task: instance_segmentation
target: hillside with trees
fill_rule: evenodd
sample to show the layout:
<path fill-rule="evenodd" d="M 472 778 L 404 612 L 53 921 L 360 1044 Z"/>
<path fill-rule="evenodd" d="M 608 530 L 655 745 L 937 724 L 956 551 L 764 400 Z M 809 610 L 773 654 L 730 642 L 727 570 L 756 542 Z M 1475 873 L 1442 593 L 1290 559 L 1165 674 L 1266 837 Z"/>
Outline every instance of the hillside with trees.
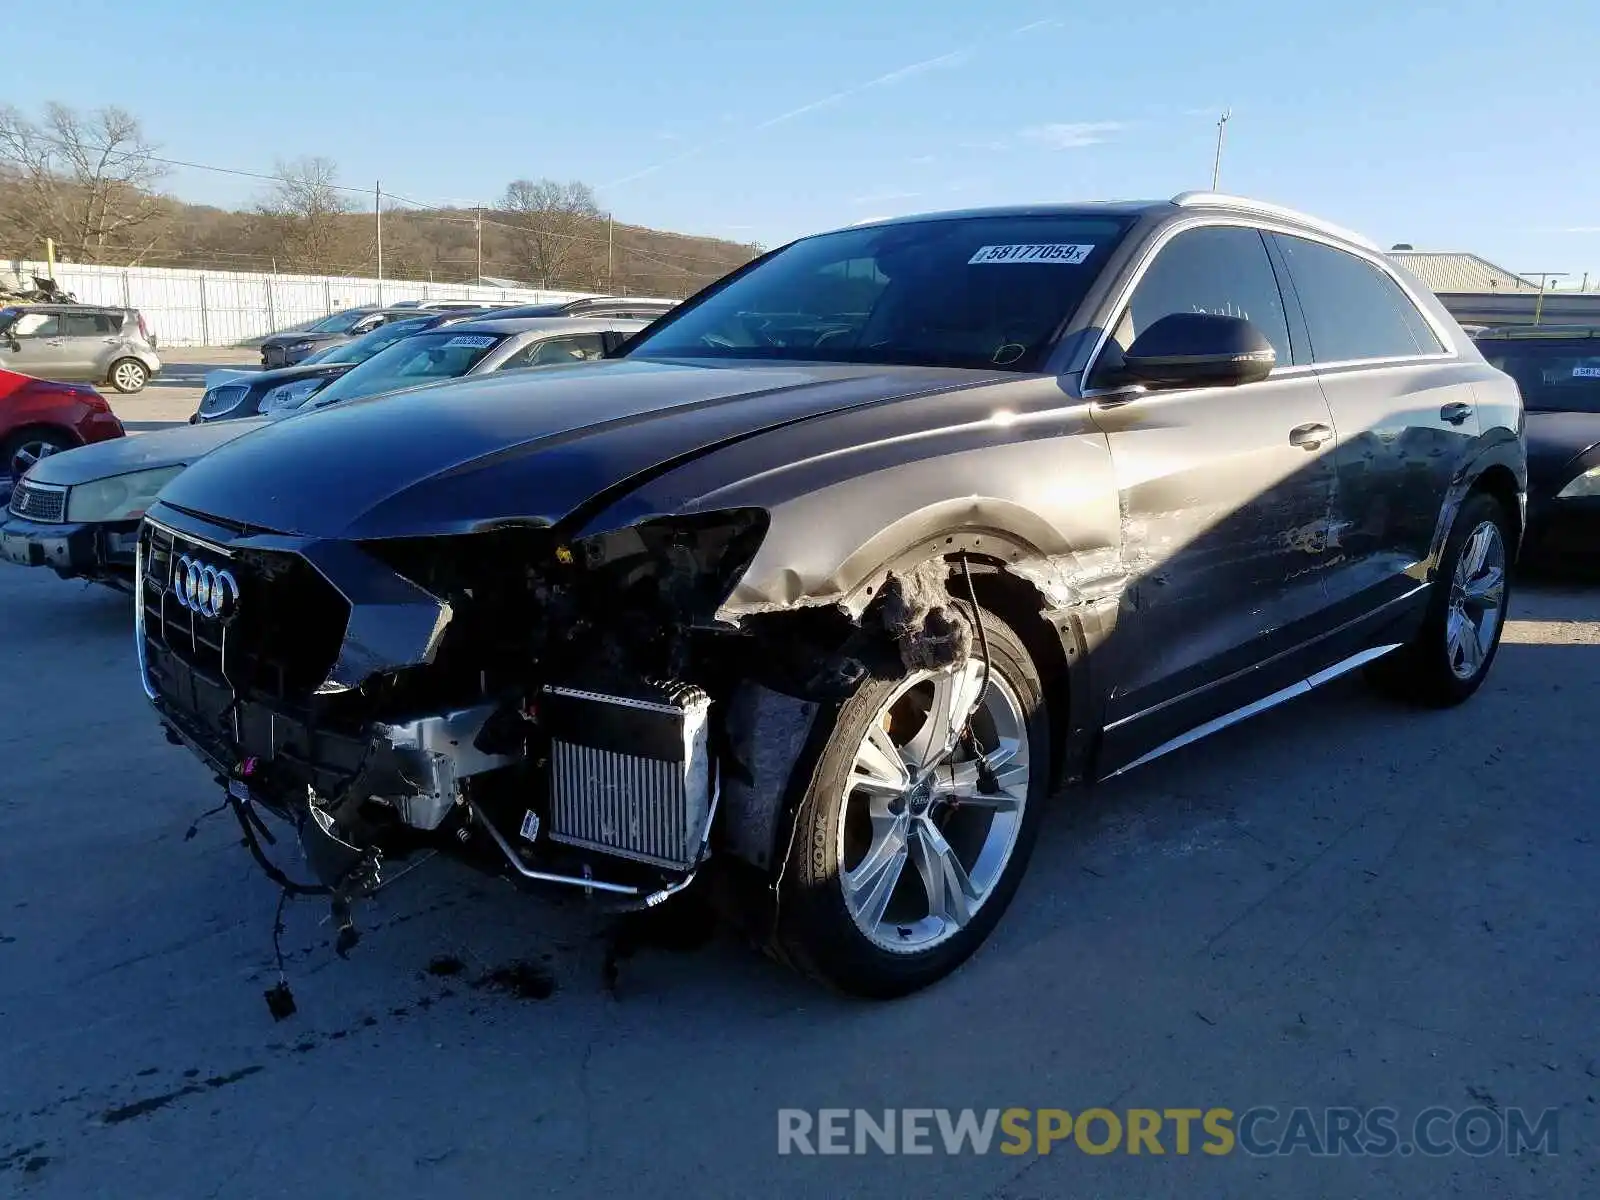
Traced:
<path fill-rule="evenodd" d="M 43 258 L 46 239 L 53 239 L 60 262 L 374 276 L 379 262 L 379 196 L 341 181 L 336 163 L 317 156 L 276 164 L 272 172 L 256 175 L 256 200 L 241 212 L 187 203 L 161 190 L 175 166 L 198 166 L 164 158 L 133 115 L 114 107 L 86 113 L 51 103 L 36 117 L 0 104 L 0 256 L 7 260 Z M 520 177 L 508 183 L 496 204 L 478 209 L 427 206 L 387 193 L 381 197 L 381 270 L 384 278 L 463 282 L 482 276 L 508 278 L 531 286 L 673 296 L 686 295 L 760 253 L 760 246 L 657 230 L 618 221 L 602 209 L 592 188 L 580 182 Z"/>

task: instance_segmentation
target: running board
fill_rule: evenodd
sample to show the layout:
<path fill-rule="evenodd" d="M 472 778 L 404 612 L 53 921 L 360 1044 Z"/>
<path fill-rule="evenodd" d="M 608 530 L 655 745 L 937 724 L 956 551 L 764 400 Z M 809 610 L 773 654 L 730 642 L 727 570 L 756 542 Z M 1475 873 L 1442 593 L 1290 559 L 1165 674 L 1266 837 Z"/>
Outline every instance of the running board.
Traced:
<path fill-rule="evenodd" d="M 1107 781 L 1153 760 L 1309 692 L 1318 687 L 1400 648 L 1400 642 L 1367 649 L 1289 686 L 1205 723 L 1160 745 L 1132 762 L 1103 777 Z"/>

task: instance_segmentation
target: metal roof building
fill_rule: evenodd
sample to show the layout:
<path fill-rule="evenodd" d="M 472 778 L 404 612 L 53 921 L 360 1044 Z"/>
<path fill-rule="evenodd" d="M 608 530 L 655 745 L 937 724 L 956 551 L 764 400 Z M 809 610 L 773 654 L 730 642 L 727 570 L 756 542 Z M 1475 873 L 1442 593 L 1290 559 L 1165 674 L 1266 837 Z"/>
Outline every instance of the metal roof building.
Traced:
<path fill-rule="evenodd" d="M 1436 293 L 1536 293 L 1540 290 L 1537 282 L 1519 276 L 1475 254 L 1467 252 L 1446 252 L 1403 250 L 1390 250 L 1388 254 L 1389 259 L 1409 272 Z"/>

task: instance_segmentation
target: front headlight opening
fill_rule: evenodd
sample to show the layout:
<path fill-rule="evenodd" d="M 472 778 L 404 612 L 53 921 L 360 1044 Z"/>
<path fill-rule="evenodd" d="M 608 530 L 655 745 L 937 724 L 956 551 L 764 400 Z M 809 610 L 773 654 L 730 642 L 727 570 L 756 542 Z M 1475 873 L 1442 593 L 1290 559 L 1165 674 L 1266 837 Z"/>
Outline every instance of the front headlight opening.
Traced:
<path fill-rule="evenodd" d="M 1573 499 L 1600 496 L 1600 465 L 1588 469 L 1570 481 L 1557 495 L 1557 499 Z"/>
<path fill-rule="evenodd" d="M 73 523 L 115 522 L 140 518 L 154 501 L 160 490 L 183 470 L 182 465 L 115 476 L 71 487 L 68 494 L 66 521 Z"/>
<path fill-rule="evenodd" d="M 308 397 L 315 392 L 322 381 L 318 380 L 310 380 L 280 385 L 270 390 L 263 399 L 261 408 L 264 412 L 297 407 Z"/>
<path fill-rule="evenodd" d="M 620 592 L 643 586 L 651 589 L 670 606 L 704 620 L 724 602 L 756 555 L 767 531 L 769 518 L 764 510 L 751 508 L 722 511 L 649 521 L 587 540 L 581 547 L 588 571 L 614 581 Z"/>

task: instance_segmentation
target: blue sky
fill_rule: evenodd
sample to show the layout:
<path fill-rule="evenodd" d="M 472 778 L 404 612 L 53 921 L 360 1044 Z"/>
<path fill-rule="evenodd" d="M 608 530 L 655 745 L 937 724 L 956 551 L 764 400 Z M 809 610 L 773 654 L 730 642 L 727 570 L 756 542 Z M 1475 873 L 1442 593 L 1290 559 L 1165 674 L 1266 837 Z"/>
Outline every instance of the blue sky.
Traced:
<path fill-rule="evenodd" d="M 1209 183 L 1217 113 L 1231 106 L 1222 188 L 1301 207 L 1391 242 L 1478 251 L 1514 270 L 1600 271 L 1600 161 L 1592 119 L 1600 109 L 1600 4 L 1585 0 L 1516 5 L 1470 0 L 1405 7 L 1377 0 L 1110 4 L 1033 0 L 818 0 L 782 5 L 730 0 L 613 0 L 601 6 L 483 0 L 467 5 L 409 0 L 216 4 L 189 0 L 81 0 L 47 19 L 11 22 L 5 100 L 30 109 L 51 98 L 82 106 L 116 102 L 138 114 L 169 157 L 265 171 L 278 159 L 319 153 L 338 162 L 341 180 L 435 203 L 489 201 L 517 176 L 588 181 L 620 220 L 774 244 L 805 232 L 880 215 L 1014 201 L 1162 196 Z M 180 197 L 230 206 L 249 202 L 261 184 L 181 169 L 165 185 Z"/>

